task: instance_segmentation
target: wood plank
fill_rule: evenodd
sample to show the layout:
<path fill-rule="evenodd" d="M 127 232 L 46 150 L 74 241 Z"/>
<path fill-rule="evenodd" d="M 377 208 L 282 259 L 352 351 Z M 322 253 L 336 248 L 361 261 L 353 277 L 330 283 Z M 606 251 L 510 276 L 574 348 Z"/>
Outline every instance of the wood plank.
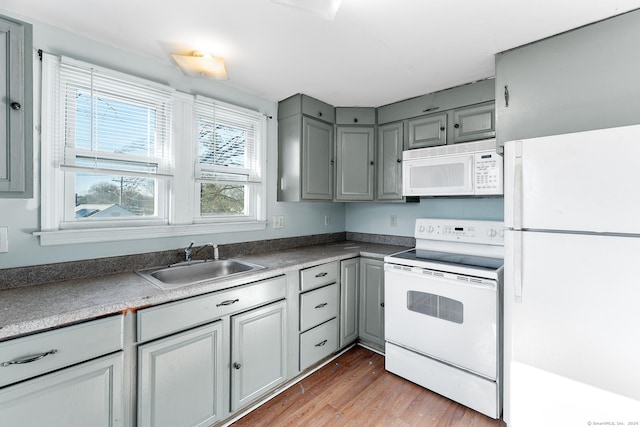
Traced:
<path fill-rule="evenodd" d="M 504 421 L 495 420 L 408 381 L 384 370 L 384 357 L 363 347 L 358 345 L 231 425 L 235 427 L 290 426 L 303 426 L 307 427 L 322 426 L 395 426 L 399 427 L 418 426 L 428 426 L 505 427 Z"/>

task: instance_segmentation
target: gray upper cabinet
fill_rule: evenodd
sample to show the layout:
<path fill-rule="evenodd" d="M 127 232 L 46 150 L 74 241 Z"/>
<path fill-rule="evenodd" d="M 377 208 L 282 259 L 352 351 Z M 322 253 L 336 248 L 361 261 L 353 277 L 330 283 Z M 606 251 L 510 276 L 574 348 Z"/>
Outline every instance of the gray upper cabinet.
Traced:
<path fill-rule="evenodd" d="M 640 25 L 640 9 L 630 12 L 496 55 L 496 117 L 498 129 L 497 138 L 499 149 L 506 141 L 635 124 L 640 123 L 640 86 L 637 79 L 640 74 L 640 50 L 638 46 L 638 29 Z"/>
<path fill-rule="evenodd" d="M 432 114 L 443 113 L 449 110 L 495 100 L 495 83 L 493 78 L 479 81 L 424 95 L 379 107 L 377 110 L 377 123 L 379 125 Z"/>
<path fill-rule="evenodd" d="M 408 138 L 407 143 L 407 149 L 411 149 L 435 146 L 446 144 L 447 128 L 447 114 L 434 114 L 423 117 L 407 120 L 407 127 Z"/>
<path fill-rule="evenodd" d="M 403 122 L 397 122 L 378 127 L 378 135 L 377 144 L 378 148 L 377 165 L 377 189 L 376 200 L 402 200 L 402 152 L 404 148 L 404 126 Z"/>
<path fill-rule="evenodd" d="M 336 200 L 343 201 L 370 201 L 374 199 L 375 153 L 375 137 L 374 126 L 357 127 L 349 126 L 337 126 L 336 153 Z"/>
<path fill-rule="evenodd" d="M 334 170 L 334 135 L 333 124 L 335 117 L 335 112 L 333 107 L 305 95 L 299 94 L 279 102 L 278 111 L 278 189 L 277 193 L 278 201 L 327 200 L 333 200 Z"/>
<path fill-rule="evenodd" d="M 487 102 L 480 104 L 462 108 L 454 109 L 449 116 L 449 131 L 448 144 L 465 142 L 495 137 L 495 102 Z"/>
<path fill-rule="evenodd" d="M 31 198 L 33 194 L 33 137 L 32 133 L 33 111 L 32 70 L 33 66 L 32 41 L 32 25 L 0 17 L 0 197 L 7 198 Z"/>

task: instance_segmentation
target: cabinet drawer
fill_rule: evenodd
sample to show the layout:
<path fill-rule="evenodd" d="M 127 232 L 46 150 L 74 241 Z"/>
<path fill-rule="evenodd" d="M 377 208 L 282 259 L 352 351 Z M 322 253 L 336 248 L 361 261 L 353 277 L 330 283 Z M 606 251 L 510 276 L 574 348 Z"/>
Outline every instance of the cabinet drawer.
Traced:
<path fill-rule="evenodd" d="M 305 291 L 319 287 L 331 283 L 337 282 L 338 278 L 338 262 L 335 261 L 314 267 L 308 268 L 301 271 L 300 286 L 300 291 Z"/>
<path fill-rule="evenodd" d="M 308 331 L 300 335 L 300 370 L 302 370 L 336 351 L 338 347 L 338 319 L 334 319 Z"/>
<path fill-rule="evenodd" d="M 118 315 L 20 338 L 0 343 L 0 387 L 10 384 L 119 350 L 123 348 L 123 315 Z"/>
<path fill-rule="evenodd" d="M 302 294 L 300 296 L 300 330 L 305 331 L 338 315 L 338 309 L 339 291 L 338 282 L 334 284 Z"/>
<path fill-rule="evenodd" d="M 144 342 L 212 321 L 229 314 L 274 301 L 285 298 L 286 294 L 286 280 L 283 276 L 223 291 L 152 307 L 138 311 L 137 316 L 137 330 L 138 342 Z"/>
<path fill-rule="evenodd" d="M 341 125 L 376 125 L 376 114 L 374 108 L 346 107 L 336 107 L 335 111 L 336 113 L 336 124 Z"/>

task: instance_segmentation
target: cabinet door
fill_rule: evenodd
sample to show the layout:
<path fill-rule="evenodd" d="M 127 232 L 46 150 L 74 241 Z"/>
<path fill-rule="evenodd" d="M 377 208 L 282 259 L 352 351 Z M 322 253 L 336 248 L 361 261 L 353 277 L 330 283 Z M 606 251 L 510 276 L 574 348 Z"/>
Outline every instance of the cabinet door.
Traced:
<path fill-rule="evenodd" d="M 456 109 L 450 114 L 450 137 L 448 143 L 458 143 L 495 137 L 495 102 L 489 102 L 485 103 Z"/>
<path fill-rule="evenodd" d="M 303 135 L 302 140 L 302 199 L 309 200 L 333 200 L 333 175 L 334 171 L 333 148 L 333 126 L 329 124 L 313 119 L 307 117 L 303 117 L 302 130 Z"/>
<path fill-rule="evenodd" d="M 286 317 L 286 301 L 281 301 L 261 308 L 252 310 L 232 317 L 231 378 L 231 410 L 234 411 L 280 384 L 286 379 L 286 333 L 285 329 Z"/>
<path fill-rule="evenodd" d="M 337 127 L 337 133 L 336 154 L 337 166 L 336 181 L 336 200 L 374 200 L 374 158 L 375 154 L 374 145 L 374 127 Z"/>
<path fill-rule="evenodd" d="M 404 139 L 403 122 L 398 122 L 378 127 L 378 131 L 377 190 L 376 200 L 402 200 L 402 155 Z"/>
<path fill-rule="evenodd" d="M 123 400 L 123 356 L 121 352 L 87 362 L 5 388 L 0 389 L 0 426 L 27 426 L 72 427 L 101 426 L 108 427 L 124 425 Z"/>
<path fill-rule="evenodd" d="M 142 345 L 138 349 L 139 378 L 138 391 L 138 422 L 140 426 L 208 426 L 220 418 L 222 406 L 221 402 L 223 390 L 222 383 L 222 321 L 211 324 Z"/>
<path fill-rule="evenodd" d="M 32 72 L 32 54 L 31 25 L 7 20 L 0 18 L 0 197 L 12 197 L 29 198 L 33 196 L 32 157 L 33 142 L 32 137 L 32 86 L 30 81 Z"/>
<path fill-rule="evenodd" d="M 341 262 L 340 300 L 340 336 L 339 345 L 341 348 L 354 341 L 358 338 L 358 309 L 359 268 L 359 258 L 354 258 Z"/>
<path fill-rule="evenodd" d="M 378 260 L 363 258 L 360 259 L 360 305 L 359 338 L 367 343 L 380 350 L 384 350 L 384 263 Z"/>
<path fill-rule="evenodd" d="M 410 149 L 428 147 L 442 145 L 446 145 L 447 135 L 447 113 L 437 114 L 411 119 L 407 121 L 407 127 L 408 139 L 407 148 Z"/>

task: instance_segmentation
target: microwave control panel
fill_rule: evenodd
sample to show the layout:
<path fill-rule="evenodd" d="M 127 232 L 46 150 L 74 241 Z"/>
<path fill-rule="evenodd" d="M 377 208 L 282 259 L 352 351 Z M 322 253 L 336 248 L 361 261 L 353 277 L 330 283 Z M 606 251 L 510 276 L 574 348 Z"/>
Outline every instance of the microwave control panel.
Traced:
<path fill-rule="evenodd" d="M 494 151 L 492 152 L 476 152 L 474 160 L 475 164 L 474 170 L 475 190 L 475 195 L 490 195 L 503 194 L 503 158 Z"/>

